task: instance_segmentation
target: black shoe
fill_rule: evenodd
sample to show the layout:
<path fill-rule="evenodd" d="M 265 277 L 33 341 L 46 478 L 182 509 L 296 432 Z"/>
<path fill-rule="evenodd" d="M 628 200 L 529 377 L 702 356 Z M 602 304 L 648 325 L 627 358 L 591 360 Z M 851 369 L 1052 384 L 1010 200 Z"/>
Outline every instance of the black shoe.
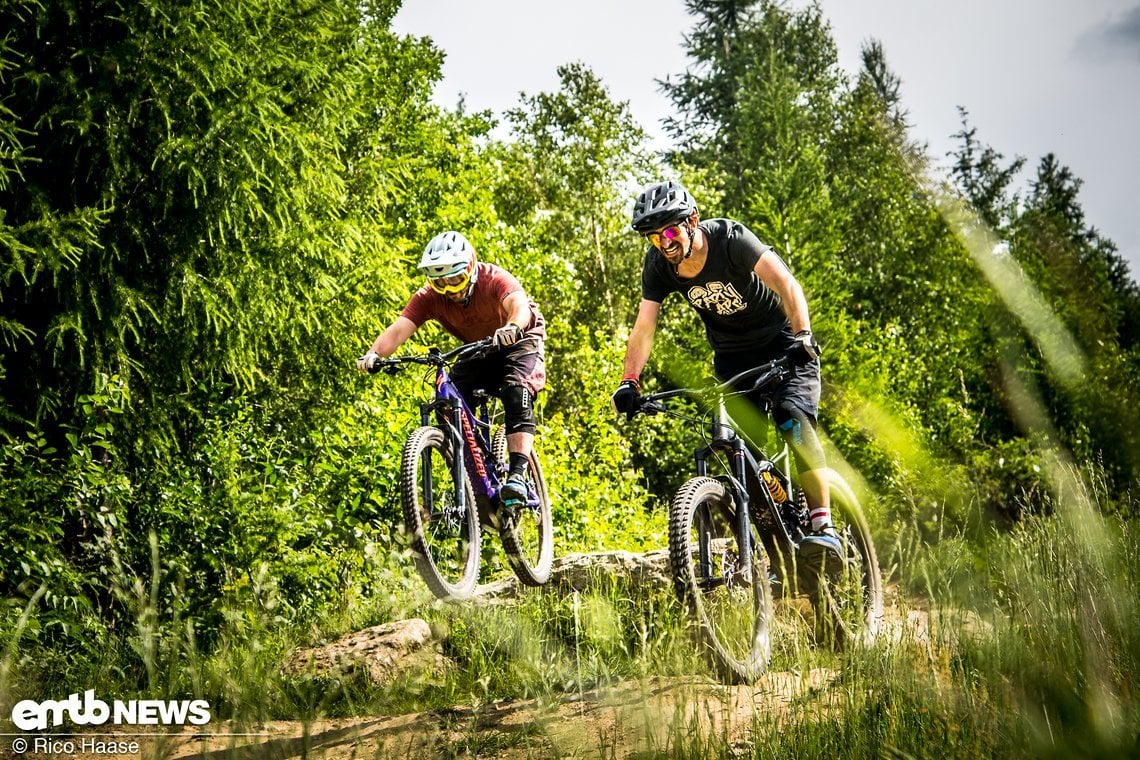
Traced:
<path fill-rule="evenodd" d="M 827 526 L 821 529 L 805 535 L 799 543 L 799 552 L 803 563 L 816 572 L 834 572 L 842 568 L 845 560 L 845 552 L 843 542 L 835 528 L 831 526 Z"/>
<path fill-rule="evenodd" d="M 527 487 L 524 479 L 520 476 L 516 475 L 511 475 L 500 491 L 500 498 L 504 505 L 510 507 L 525 505 L 527 498 Z"/>

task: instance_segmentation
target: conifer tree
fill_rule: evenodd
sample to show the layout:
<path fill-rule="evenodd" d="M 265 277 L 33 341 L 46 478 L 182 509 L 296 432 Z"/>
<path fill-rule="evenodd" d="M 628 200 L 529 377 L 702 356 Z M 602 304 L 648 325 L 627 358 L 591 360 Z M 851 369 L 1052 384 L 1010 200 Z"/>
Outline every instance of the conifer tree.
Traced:
<path fill-rule="evenodd" d="M 0 470 L 9 486 L 0 497 L 0 542 L 13 549 L 0 559 L 2 592 L 45 584 L 57 614 L 82 615 L 111 605 L 107 581 L 150 566 L 149 532 L 157 536 L 165 562 L 190 585 L 184 603 L 209 605 L 234 568 L 249 564 L 292 518 L 279 504 L 266 510 L 227 477 L 246 468 L 275 471 L 269 439 L 303 440 L 352 379 L 347 348 L 367 295 L 407 281 L 408 264 L 391 255 L 374 264 L 385 245 L 422 233 L 392 210 L 397 193 L 428 218 L 438 209 L 441 179 L 419 182 L 420 193 L 404 191 L 425 164 L 456 150 L 427 100 L 442 58 L 425 40 L 400 39 L 387 30 L 399 2 L 334 0 L 215 2 L 12 0 L 0 10 L 0 339 Z M 247 425 L 268 432 L 254 451 L 225 439 Z"/>

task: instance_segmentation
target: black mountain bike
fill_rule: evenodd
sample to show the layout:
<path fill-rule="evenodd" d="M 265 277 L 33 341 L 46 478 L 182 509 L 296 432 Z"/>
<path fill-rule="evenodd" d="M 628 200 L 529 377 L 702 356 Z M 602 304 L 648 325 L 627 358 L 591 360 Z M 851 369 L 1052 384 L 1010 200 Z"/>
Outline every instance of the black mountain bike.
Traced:
<path fill-rule="evenodd" d="M 447 601 L 463 601 L 473 594 L 479 577 L 481 528 L 497 527 L 510 566 L 523 584 L 539 587 L 548 580 L 553 560 L 553 531 L 550 501 L 537 453 L 530 454 L 527 472 L 527 497 L 524 505 L 503 505 L 498 494 L 508 475 L 507 437 L 502 425 L 492 426 L 495 397 L 476 389 L 470 408 L 450 378 L 447 368 L 460 359 L 484 355 L 495 347 L 491 337 L 444 352 L 434 348 L 421 355 L 379 359 L 368 369 L 372 372 L 384 371 L 392 375 L 409 364 L 425 365 L 434 369 L 424 380 L 435 384 L 432 399 L 420 405 L 421 423 L 409 436 L 403 448 L 399 482 L 404 519 L 418 571 L 436 596 Z"/>
<path fill-rule="evenodd" d="M 752 439 L 726 412 L 726 402 L 745 393 L 772 391 L 791 373 L 790 361 L 783 358 L 745 372 L 721 384 L 705 388 L 671 390 L 644 396 L 639 412 L 668 414 L 704 427 L 706 444 L 695 451 L 696 474 L 677 491 L 670 506 L 669 531 L 670 560 L 675 589 L 694 617 L 716 668 L 729 681 L 751 683 L 766 671 L 771 651 L 770 624 L 773 612 L 773 595 L 787 600 L 804 595 L 811 601 L 817 636 L 839 646 L 867 644 L 875 639 L 882 614 L 881 578 L 872 537 L 853 490 L 835 474 L 831 483 L 833 521 L 841 538 L 845 557 L 822 566 L 799 559 L 800 540 L 811 529 L 806 500 L 791 478 L 788 445 L 775 457 L 766 456 L 763 443 Z M 683 395 L 697 402 L 699 418 L 673 404 L 666 403 Z M 770 397 L 761 412 L 771 413 Z"/>

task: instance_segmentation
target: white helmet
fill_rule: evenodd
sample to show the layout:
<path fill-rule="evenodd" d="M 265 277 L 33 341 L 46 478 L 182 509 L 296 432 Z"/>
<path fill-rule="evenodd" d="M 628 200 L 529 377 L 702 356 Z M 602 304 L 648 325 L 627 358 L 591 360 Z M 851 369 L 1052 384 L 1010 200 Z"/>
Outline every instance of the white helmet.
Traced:
<path fill-rule="evenodd" d="M 436 236 L 428 243 L 418 266 L 426 275 L 432 288 L 441 293 L 461 293 L 475 277 L 476 254 L 474 249 L 461 233 L 453 231 L 447 231 Z"/>

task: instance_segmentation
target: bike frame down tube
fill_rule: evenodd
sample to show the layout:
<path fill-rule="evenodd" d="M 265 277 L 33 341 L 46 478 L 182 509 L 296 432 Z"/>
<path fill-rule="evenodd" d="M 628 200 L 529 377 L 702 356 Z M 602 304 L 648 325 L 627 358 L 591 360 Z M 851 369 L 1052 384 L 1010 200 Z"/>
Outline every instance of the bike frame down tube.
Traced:
<path fill-rule="evenodd" d="M 490 444 L 477 429 L 474 414 L 448 375 L 443 367 L 437 370 L 435 399 L 420 410 L 424 426 L 431 424 L 431 412 L 452 410 L 458 414 L 458 426 L 455 415 L 443 413 L 439 415 L 450 438 L 455 451 L 463 451 L 463 457 L 455 457 L 453 464 L 455 482 L 460 482 L 465 468 L 471 478 L 473 489 L 477 497 L 493 498 L 498 489 L 497 479 L 492 469 L 487 466 L 483 453 L 490 450 Z M 465 499 L 466 489 L 459 489 L 458 498 Z"/>
<path fill-rule="evenodd" d="M 779 535 L 787 545 L 795 543 L 782 515 L 770 496 L 764 493 L 762 503 L 752 502 L 745 485 L 748 472 L 755 473 L 757 480 L 763 482 L 760 476 L 761 460 L 747 447 L 747 442 L 738 432 L 721 399 L 714 414 L 712 431 L 714 436 L 712 443 L 697 452 L 697 475 L 707 476 L 707 460 L 715 445 L 728 446 L 732 448 L 733 491 L 747 506 L 749 514 L 755 509 L 772 509 Z M 786 442 L 778 455 L 770 458 L 761 450 L 762 459 L 780 469 L 790 483 L 790 450 Z"/>

